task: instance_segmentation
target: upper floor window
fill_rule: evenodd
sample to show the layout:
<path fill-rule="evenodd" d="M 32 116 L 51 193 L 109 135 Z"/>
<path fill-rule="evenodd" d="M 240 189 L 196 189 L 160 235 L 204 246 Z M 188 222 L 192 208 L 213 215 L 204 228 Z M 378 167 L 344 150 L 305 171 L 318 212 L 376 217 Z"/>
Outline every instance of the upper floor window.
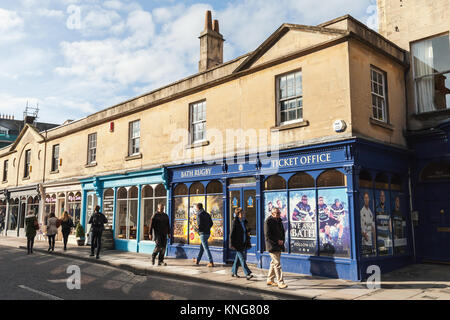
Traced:
<path fill-rule="evenodd" d="M 97 133 L 93 133 L 93 134 L 88 135 L 88 161 L 87 159 L 88 164 L 90 164 L 96 162 L 96 158 L 97 140 Z"/>
<path fill-rule="evenodd" d="M 193 143 L 202 141 L 206 140 L 206 100 L 201 102 L 197 102 L 190 105 L 191 125 L 190 124 L 191 136 L 191 142 Z"/>
<path fill-rule="evenodd" d="M 31 157 L 31 150 L 26 150 L 25 153 L 24 170 L 24 178 L 26 178 L 30 176 Z"/>
<path fill-rule="evenodd" d="M 371 69 L 371 83 L 372 105 L 372 117 L 377 120 L 384 122 L 387 122 L 387 101 L 386 97 L 387 93 L 386 84 L 386 74 L 380 70 L 373 67 Z"/>
<path fill-rule="evenodd" d="M 4 161 L 3 174 L 3 181 L 7 181 L 8 177 L 7 179 L 8 175 L 8 165 L 9 161 L 7 160 Z"/>
<path fill-rule="evenodd" d="M 52 155 L 52 159 L 51 170 L 53 171 L 57 171 L 59 167 L 59 145 L 55 145 L 53 146 Z"/>
<path fill-rule="evenodd" d="M 411 50 L 413 62 L 413 67 L 417 106 L 417 112 L 421 113 L 441 110 L 450 109 L 450 45 L 449 34 L 447 34 L 419 41 L 411 44 Z"/>
<path fill-rule="evenodd" d="M 140 120 L 130 122 L 129 127 L 129 155 L 135 155 L 140 153 Z"/>
<path fill-rule="evenodd" d="M 277 85 L 277 93 L 278 123 L 279 125 L 288 124 L 301 121 L 303 120 L 303 101 L 302 78 L 302 71 L 297 71 L 284 75 L 278 76 L 276 81 Z"/>
<path fill-rule="evenodd" d="M 7 135 L 9 134 L 9 130 L 3 127 L 0 127 L 0 135 Z"/>

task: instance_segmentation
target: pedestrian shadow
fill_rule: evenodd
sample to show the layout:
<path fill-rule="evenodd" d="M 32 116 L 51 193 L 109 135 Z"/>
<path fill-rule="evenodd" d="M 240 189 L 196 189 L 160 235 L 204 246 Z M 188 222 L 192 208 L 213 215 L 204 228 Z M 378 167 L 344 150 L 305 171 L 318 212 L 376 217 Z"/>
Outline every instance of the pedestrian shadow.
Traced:
<path fill-rule="evenodd" d="M 180 259 L 187 259 L 187 255 L 185 249 L 181 246 L 176 246 L 175 257 L 175 258 Z"/>

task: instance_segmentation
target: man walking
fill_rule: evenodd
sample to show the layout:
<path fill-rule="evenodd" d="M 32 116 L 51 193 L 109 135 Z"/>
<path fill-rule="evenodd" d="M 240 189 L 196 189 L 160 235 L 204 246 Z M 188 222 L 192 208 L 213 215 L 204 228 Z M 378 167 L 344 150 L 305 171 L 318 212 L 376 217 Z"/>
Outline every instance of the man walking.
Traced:
<path fill-rule="evenodd" d="M 194 209 L 196 213 L 197 217 L 198 227 L 198 232 L 200 237 L 201 243 L 200 250 L 197 259 L 193 259 L 197 266 L 201 260 L 204 251 L 206 251 L 209 260 L 208 267 L 214 267 L 213 259 L 208 245 L 208 240 L 210 237 L 210 230 L 213 225 L 213 222 L 209 213 L 204 210 L 202 203 L 198 203 L 194 205 Z"/>
<path fill-rule="evenodd" d="M 152 232 L 154 232 L 156 246 L 153 252 L 152 257 L 152 265 L 156 264 L 155 263 L 156 257 L 158 254 L 158 265 L 161 266 L 161 265 L 165 266 L 167 265 L 164 261 L 164 257 L 166 249 L 167 243 L 167 237 L 171 238 L 170 237 L 170 227 L 169 218 L 167 214 L 163 211 L 164 207 L 163 203 L 159 203 L 157 207 L 157 211 L 151 219 L 149 229 L 149 239 L 153 241 L 153 236 Z"/>
<path fill-rule="evenodd" d="M 108 222 L 108 221 L 104 214 L 100 212 L 100 206 L 96 206 L 94 212 L 89 221 L 89 224 L 91 224 L 92 232 L 91 248 L 91 252 L 90 256 L 94 256 L 94 251 L 95 247 L 97 249 L 96 258 L 96 259 L 100 259 L 99 258 L 101 247 L 102 233 L 104 229 L 104 224 Z"/>
<path fill-rule="evenodd" d="M 271 212 L 271 216 L 267 218 L 264 224 L 264 233 L 265 239 L 266 249 L 269 253 L 271 258 L 270 268 L 268 274 L 267 285 L 277 286 L 281 289 L 287 288 L 287 286 L 284 282 L 283 277 L 281 266 L 281 252 L 285 250 L 284 244 L 285 240 L 285 232 L 280 216 L 280 210 L 277 208 L 273 208 Z M 277 283 L 274 282 L 275 276 L 277 279 Z"/>

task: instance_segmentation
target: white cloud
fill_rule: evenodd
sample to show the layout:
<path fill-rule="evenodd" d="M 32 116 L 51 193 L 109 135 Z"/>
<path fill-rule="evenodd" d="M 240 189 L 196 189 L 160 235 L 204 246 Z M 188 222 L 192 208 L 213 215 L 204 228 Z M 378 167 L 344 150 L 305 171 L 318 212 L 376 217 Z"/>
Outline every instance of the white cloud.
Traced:
<path fill-rule="evenodd" d="M 23 19 L 14 11 L 11 11 L 0 8 L 0 44 L 2 43 L 20 40 L 24 37 L 23 29 L 24 23 Z"/>
<path fill-rule="evenodd" d="M 50 10 L 45 8 L 43 9 L 39 9 L 37 12 L 38 15 L 43 17 L 52 18 L 63 18 L 65 17 L 65 13 L 63 11 L 57 10 Z"/>

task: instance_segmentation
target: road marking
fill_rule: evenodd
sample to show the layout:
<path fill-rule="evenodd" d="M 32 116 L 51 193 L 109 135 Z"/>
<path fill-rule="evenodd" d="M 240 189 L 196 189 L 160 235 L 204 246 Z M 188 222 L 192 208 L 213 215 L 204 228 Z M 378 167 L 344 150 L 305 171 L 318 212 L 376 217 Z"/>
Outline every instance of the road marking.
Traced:
<path fill-rule="evenodd" d="M 65 300 L 61 298 L 60 298 L 50 294 L 48 294 L 44 292 L 37 290 L 33 289 L 23 285 L 19 285 L 18 287 L 32 292 L 40 295 L 52 300 Z"/>

